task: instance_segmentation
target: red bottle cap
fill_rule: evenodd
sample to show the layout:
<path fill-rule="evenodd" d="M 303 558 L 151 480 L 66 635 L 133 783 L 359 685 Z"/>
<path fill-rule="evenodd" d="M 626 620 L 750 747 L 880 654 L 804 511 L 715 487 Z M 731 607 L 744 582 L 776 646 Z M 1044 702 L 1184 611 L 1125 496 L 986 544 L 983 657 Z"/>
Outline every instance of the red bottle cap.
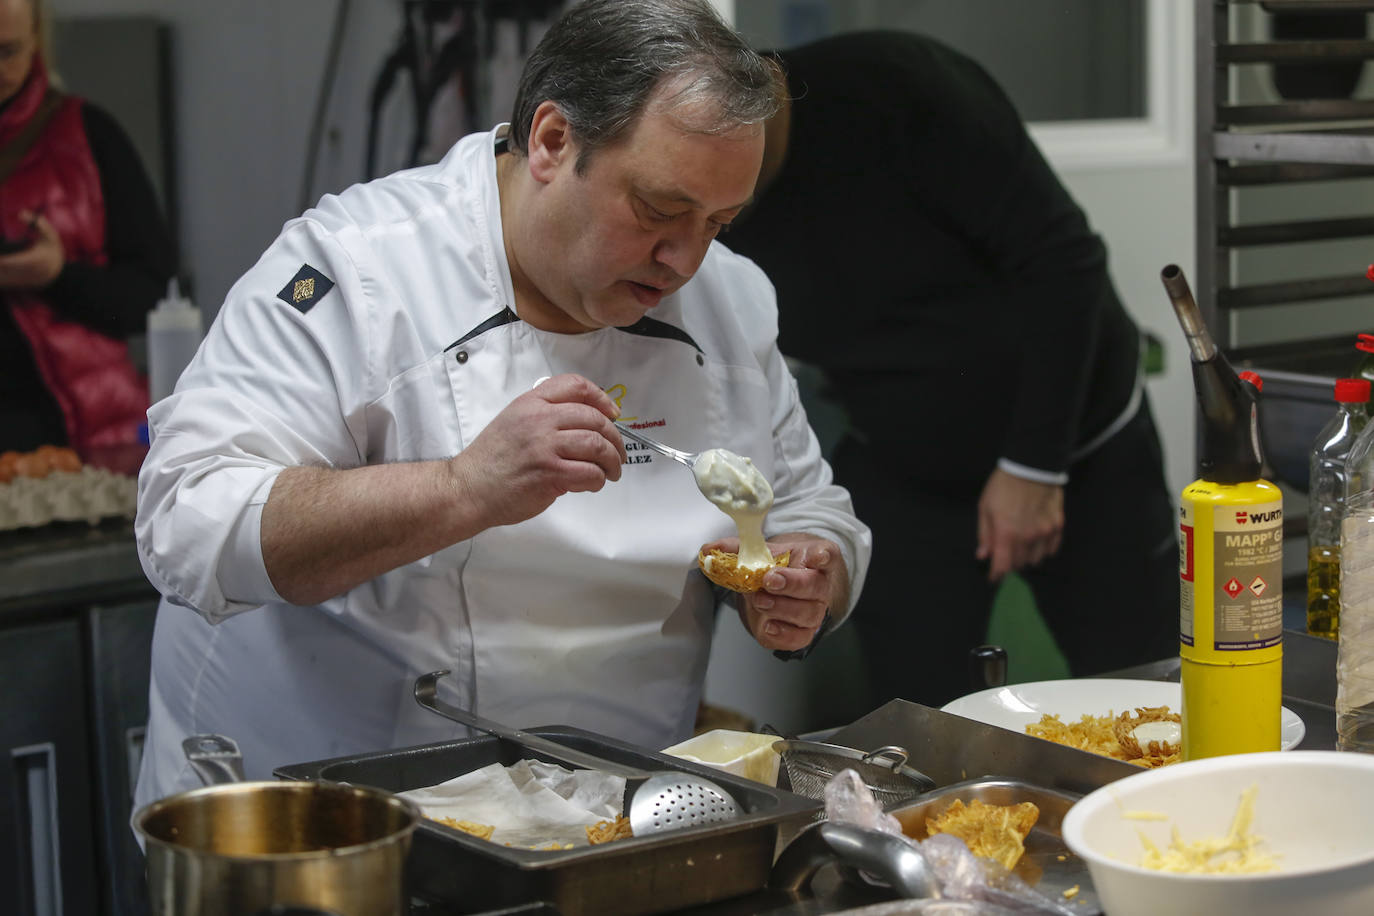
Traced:
<path fill-rule="evenodd" d="M 1357 378 L 1342 378 L 1335 381 L 1334 390 L 1335 400 L 1342 403 L 1361 403 L 1368 402 L 1371 388 L 1369 379 Z"/>
<path fill-rule="evenodd" d="M 1374 353 L 1374 334 L 1361 333 L 1357 335 L 1356 348 L 1364 352 Z"/>
<path fill-rule="evenodd" d="M 1257 373 L 1247 370 L 1239 373 L 1239 379 L 1254 386 L 1257 392 L 1262 391 L 1263 385 L 1262 379 Z"/>
<path fill-rule="evenodd" d="M 1371 264 L 1367 269 L 1366 273 L 1366 277 L 1371 280 L 1374 280 L 1374 264 Z"/>

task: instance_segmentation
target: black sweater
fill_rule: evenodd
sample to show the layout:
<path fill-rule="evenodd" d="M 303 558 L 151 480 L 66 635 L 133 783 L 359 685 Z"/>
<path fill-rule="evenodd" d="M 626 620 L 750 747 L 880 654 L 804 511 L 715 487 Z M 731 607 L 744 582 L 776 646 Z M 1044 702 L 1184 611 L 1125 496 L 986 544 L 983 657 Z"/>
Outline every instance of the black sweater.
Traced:
<path fill-rule="evenodd" d="M 151 183 L 130 140 L 110 114 L 87 102 L 82 109 L 84 127 L 100 177 L 105 208 L 107 265 L 102 267 L 70 262 L 42 295 L 58 314 L 117 338 L 145 331 L 147 313 L 164 293 L 176 266 L 175 247 Z M 64 443 L 67 435 L 59 407 L 43 383 L 26 342 L 17 328 L 7 307 L 0 308 L 0 419 L 0 449 L 28 450 L 46 443 Z"/>
<path fill-rule="evenodd" d="M 1006 95 L 977 63 L 930 39 L 908 32 L 843 34 L 781 54 L 793 100 L 789 154 L 772 185 L 721 241 L 760 263 L 778 288 L 781 350 L 827 370 L 858 434 L 918 481 L 977 488 L 1000 458 L 1050 472 L 1066 471 L 1072 451 L 1110 423 L 1130 401 L 1138 363 L 1137 332 L 1110 284 L 1105 247 L 1036 148 Z"/>

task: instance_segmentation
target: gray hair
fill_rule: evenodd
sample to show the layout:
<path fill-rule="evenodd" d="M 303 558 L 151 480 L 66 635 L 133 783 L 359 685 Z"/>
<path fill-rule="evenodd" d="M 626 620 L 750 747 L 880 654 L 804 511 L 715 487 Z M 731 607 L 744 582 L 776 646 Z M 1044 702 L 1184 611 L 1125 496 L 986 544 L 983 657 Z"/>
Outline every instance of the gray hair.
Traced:
<path fill-rule="evenodd" d="M 582 0 L 563 14 L 546 33 L 525 64 L 517 89 L 509 134 L 509 146 L 526 156 L 533 114 L 543 101 L 553 101 L 569 122 L 574 140 L 581 146 L 576 170 L 585 171 L 591 153 L 619 141 L 633 128 L 655 91 L 669 81 L 675 81 L 666 103 L 673 108 L 703 101 L 711 103 L 715 113 L 710 123 L 693 122 L 693 128 L 706 132 L 724 132 L 739 126 L 763 122 L 777 111 L 785 88 L 778 65 L 758 53 L 703 0 Z"/>

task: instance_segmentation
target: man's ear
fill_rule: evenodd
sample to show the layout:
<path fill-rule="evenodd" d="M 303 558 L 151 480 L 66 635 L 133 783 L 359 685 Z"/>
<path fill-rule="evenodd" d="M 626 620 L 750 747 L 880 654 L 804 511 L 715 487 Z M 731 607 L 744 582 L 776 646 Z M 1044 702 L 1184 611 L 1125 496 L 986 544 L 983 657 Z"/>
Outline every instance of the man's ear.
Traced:
<path fill-rule="evenodd" d="M 545 182 L 551 180 L 554 174 L 563 163 L 569 162 L 576 154 L 570 123 L 554 102 L 546 100 L 538 106 L 532 118 L 527 148 L 531 175 L 538 181 Z"/>

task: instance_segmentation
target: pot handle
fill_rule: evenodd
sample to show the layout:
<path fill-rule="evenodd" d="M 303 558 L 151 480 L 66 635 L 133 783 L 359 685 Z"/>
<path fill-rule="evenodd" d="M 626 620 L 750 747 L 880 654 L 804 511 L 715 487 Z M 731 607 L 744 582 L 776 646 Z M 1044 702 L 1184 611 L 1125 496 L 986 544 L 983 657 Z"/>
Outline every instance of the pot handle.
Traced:
<path fill-rule="evenodd" d="M 241 753 L 236 743 L 228 737 L 214 734 L 188 736 L 182 743 L 183 751 L 189 763 L 207 786 L 244 781 L 245 777 Z"/>

